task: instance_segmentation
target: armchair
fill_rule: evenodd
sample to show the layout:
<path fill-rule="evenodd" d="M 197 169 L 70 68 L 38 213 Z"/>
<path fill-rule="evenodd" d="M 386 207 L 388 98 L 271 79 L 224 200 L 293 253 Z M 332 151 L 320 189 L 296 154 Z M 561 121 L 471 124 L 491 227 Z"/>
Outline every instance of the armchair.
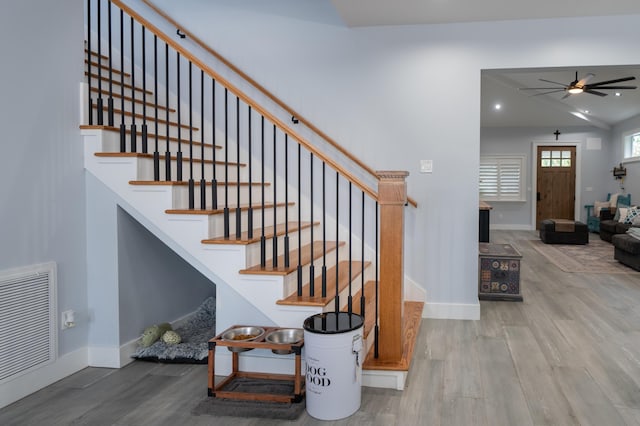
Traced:
<path fill-rule="evenodd" d="M 613 194 L 607 194 L 607 201 L 603 202 L 596 201 L 596 202 L 584 206 L 587 210 L 587 224 L 589 231 L 599 233 L 600 229 L 600 222 L 603 220 L 609 220 L 613 219 L 617 206 L 631 205 L 631 195 L 629 194 L 624 195 L 619 193 Z"/>

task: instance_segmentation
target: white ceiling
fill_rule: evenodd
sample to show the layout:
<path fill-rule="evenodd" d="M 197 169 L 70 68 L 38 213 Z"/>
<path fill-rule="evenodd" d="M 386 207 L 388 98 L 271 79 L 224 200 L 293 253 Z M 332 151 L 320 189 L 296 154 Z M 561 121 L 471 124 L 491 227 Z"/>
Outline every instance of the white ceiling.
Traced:
<path fill-rule="evenodd" d="M 579 78 L 588 73 L 596 74 L 588 83 L 592 83 L 630 76 L 640 79 L 640 65 L 636 67 L 577 67 L 546 69 L 494 70 L 482 72 L 482 126 L 499 127 L 532 126 L 575 126 L 592 125 L 606 129 L 623 120 L 640 114 L 640 89 L 621 91 L 622 96 L 616 97 L 613 91 L 605 91 L 609 96 L 601 97 L 584 93 L 561 99 L 565 93 L 561 92 L 533 97 L 534 91 L 519 91 L 518 87 L 539 87 L 554 86 L 538 80 L 543 79 L 569 84 L 574 80 L 577 70 Z M 344 23 L 351 27 L 391 25 L 437 24 L 461 22 L 488 21 L 617 15 L 640 14 L 640 0 L 610 0 L 606 2 L 599 0 L 385 0 L 331 0 Z M 619 84 L 640 86 L 640 80 Z M 497 102 L 503 106 L 498 112 L 494 108 Z M 577 117 L 572 113 L 582 113 L 582 118 Z"/>

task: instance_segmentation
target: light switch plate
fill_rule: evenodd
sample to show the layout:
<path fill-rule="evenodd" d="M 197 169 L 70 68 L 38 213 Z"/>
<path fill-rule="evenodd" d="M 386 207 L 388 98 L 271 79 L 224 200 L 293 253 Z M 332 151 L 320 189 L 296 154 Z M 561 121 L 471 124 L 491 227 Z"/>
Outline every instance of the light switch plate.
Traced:
<path fill-rule="evenodd" d="M 420 172 L 423 173 L 432 173 L 433 169 L 433 161 L 431 160 L 420 160 Z"/>

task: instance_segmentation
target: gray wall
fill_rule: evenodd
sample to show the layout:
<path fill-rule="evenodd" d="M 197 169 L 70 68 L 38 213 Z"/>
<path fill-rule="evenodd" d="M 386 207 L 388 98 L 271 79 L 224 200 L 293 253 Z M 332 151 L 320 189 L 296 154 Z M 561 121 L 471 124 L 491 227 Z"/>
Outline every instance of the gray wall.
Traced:
<path fill-rule="evenodd" d="M 399 27 L 345 28 L 328 2 L 304 1 L 270 1 L 268 8 L 261 0 L 248 0 L 241 3 L 156 0 L 157 4 L 198 36 L 375 169 L 384 170 L 409 170 L 409 194 L 419 202 L 419 209 L 407 209 L 406 274 L 426 289 L 428 302 L 447 304 L 477 304 L 478 171 L 480 147 L 480 77 L 482 69 L 640 63 L 638 16 L 542 20 Z M 433 159 L 433 174 L 419 174 L 419 159 Z"/>
<path fill-rule="evenodd" d="M 196 310 L 207 297 L 215 295 L 215 285 L 165 245 L 120 207 L 118 213 L 118 253 L 120 342 L 123 343 L 139 337 L 144 328 L 154 324 L 172 321 Z"/>
<path fill-rule="evenodd" d="M 2 71 L 0 81 L 0 122 L 2 151 L 0 160 L 0 270 L 51 261 L 56 261 L 58 269 L 58 310 L 75 309 L 78 327 L 60 332 L 59 355 L 87 345 L 87 314 L 85 234 L 85 208 L 82 148 L 79 132 L 79 85 L 83 77 L 83 1 L 71 0 L 51 2 L 26 0 L 2 3 L 0 17 L 0 51 L 2 55 Z"/>
<path fill-rule="evenodd" d="M 624 152 L 623 147 L 623 135 L 628 132 L 640 130 L 640 116 L 636 116 L 615 126 L 612 132 L 613 149 L 611 161 L 611 166 L 609 170 L 615 165 L 617 165 L 622 161 Z M 623 182 L 625 191 L 631 194 L 631 199 L 633 204 L 640 204 L 640 162 L 636 161 L 623 164 L 627 170 L 627 175 Z M 619 190 L 617 183 L 612 189 Z"/>
<path fill-rule="evenodd" d="M 563 128 L 557 142 L 553 133 L 557 128 L 482 128 L 481 132 L 480 155 L 486 155 L 509 154 L 525 156 L 526 176 L 527 202 L 490 202 L 493 208 L 490 214 L 490 218 L 492 227 L 506 229 L 530 229 L 533 223 L 532 216 L 532 210 L 535 199 L 533 172 L 535 165 L 535 155 L 532 150 L 533 143 L 541 143 L 550 145 L 566 143 L 580 143 L 581 165 L 580 171 L 581 180 L 577 195 L 580 202 L 578 214 L 582 221 L 586 220 L 586 211 L 583 206 L 597 200 L 605 200 L 607 192 L 611 191 L 613 181 L 610 171 L 612 167 L 611 158 L 613 146 L 610 132 L 598 128 L 590 127 Z M 587 150 L 587 138 L 597 138 L 601 140 L 601 150 Z"/>

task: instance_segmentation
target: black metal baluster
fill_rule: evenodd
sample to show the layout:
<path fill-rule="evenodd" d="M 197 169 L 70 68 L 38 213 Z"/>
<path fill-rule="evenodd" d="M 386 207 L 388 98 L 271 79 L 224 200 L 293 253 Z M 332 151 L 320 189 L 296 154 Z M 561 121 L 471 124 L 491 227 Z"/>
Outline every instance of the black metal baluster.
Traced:
<path fill-rule="evenodd" d="M 285 191 L 285 225 L 284 248 L 284 265 L 286 269 L 290 267 L 289 239 L 289 224 L 288 217 L 289 219 L 288 198 L 288 134 L 285 133 L 284 151 L 285 153 L 285 185 L 284 183 Z"/>
<path fill-rule="evenodd" d="M 155 134 L 154 141 L 154 178 L 155 182 L 160 180 L 160 162 L 159 164 L 160 156 L 159 152 L 158 121 L 158 73 L 157 40 L 157 35 L 154 35 L 154 102 L 155 106 L 154 111 L 154 130 Z M 168 104 L 167 109 L 168 111 Z"/>
<path fill-rule="evenodd" d="M 205 152 L 204 129 L 204 72 L 205 71 L 201 70 L 200 77 L 200 104 L 201 114 L 200 118 L 201 134 L 201 139 L 200 143 L 201 151 L 200 155 L 201 161 L 201 168 L 200 191 L 200 206 L 201 210 L 206 210 L 206 191 L 205 168 Z M 215 164 L 213 166 L 215 169 Z M 215 146 L 213 149 L 215 150 Z"/>
<path fill-rule="evenodd" d="M 349 192 L 348 197 L 349 202 L 348 215 L 349 215 L 348 222 L 349 245 L 348 260 L 348 312 L 350 315 L 353 311 L 353 307 L 352 303 L 353 299 L 352 294 L 352 233 L 352 184 L 349 180 L 348 187 Z"/>
<path fill-rule="evenodd" d="M 314 254 L 314 209 L 314 176 L 313 169 L 314 157 L 312 152 L 310 152 L 310 221 L 311 225 L 310 234 L 310 256 L 309 279 L 309 286 L 310 284 L 309 292 L 310 297 L 315 297 L 315 277 Z"/>
<path fill-rule="evenodd" d="M 191 210 L 195 209 L 195 191 L 193 173 L 193 125 L 192 86 L 192 62 L 189 61 L 188 71 L 189 73 L 188 78 L 189 102 L 188 106 L 189 110 L 189 172 L 188 189 L 189 209 Z"/>
<path fill-rule="evenodd" d="M 165 117 L 166 146 L 165 157 L 165 181 L 172 181 L 171 162 L 170 141 L 169 100 L 169 80 L 170 76 L 169 71 L 169 46 L 165 41 L 165 102 L 166 106 Z"/>
<path fill-rule="evenodd" d="M 212 188 L 212 209 L 217 211 L 218 207 L 218 194 L 217 175 L 216 171 L 217 167 L 216 160 L 216 144 L 217 140 L 216 135 L 216 110 L 215 106 L 216 102 L 215 87 L 216 81 L 212 78 L 211 82 L 212 86 L 212 152 L 212 157 L 213 163 L 212 168 L 212 180 L 211 184 Z"/>
<path fill-rule="evenodd" d="M 114 126 L 114 112 L 113 89 L 113 75 L 112 52 L 112 6 L 111 1 L 108 1 L 108 62 L 109 76 L 108 83 L 109 90 L 108 107 L 108 126 Z M 120 72 L 124 72 L 123 70 Z"/>
<path fill-rule="evenodd" d="M 147 123 L 146 106 L 147 108 L 146 99 L 146 36 L 145 38 L 146 31 L 145 27 L 141 25 L 142 39 L 142 76 L 143 88 L 142 92 L 143 112 L 143 122 L 141 132 L 142 142 L 142 153 L 148 153 L 148 136 Z M 135 107 L 133 112 L 135 113 Z"/>
<path fill-rule="evenodd" d="M 265 225 L 265 160 L 264 139 L 265 133 L 264 120 L 264 116 L 261 116 L 261 237 L 260 241 L 261 259 L 261 267 L 264 268 L 266 267 L 266 248 Z"/>
<path fill-rule="evenodd" d="M 322 296 L 324 299 L 327 295 L 327 277 L 326 254 L 327 250 L 326 243 L 327 240 L 326 235 L 326 208 L 325 173 L 326 165 L 323 160 L 322 167 L 322 219 L 323 235 L 322 239 L 323 247 L 323 255 L 322 278 Z"/>
<path fill-rule="evenodd" d="M 276 226 L 277 224 L 277 181 L 276 177 L 277 163 L 276 130 L 276 126 L 274 123 L 273 128 L 273 224 L 272 261 L 272 266 L 277 269 L 278 263 L 278 239 Z"/>
<path fill-rule="evenodd" d="M 98 56 L 97 64 L 98 74 L 97 81 L 98 79 L 98 87 L 97 110 L 97 119 L 98 125 L 103 125 L 104 123 L 103 105 L 102 92 L 102 70 L 101 29 L 101 0 L 97 0 L 97 34 Z M 89 63 L 91 62 L 91 58 L 89 58 Z"/>
<path fill-rule="evenodd" d="M 339 292 L 339 172 L 336 171 L 336 266 L 335 264 L 336 271 L 335 278 L 336 276 L 335 287 L 335 306 L 334 304 L 336 314 L 340 311 Z"/>
<path fill-rule="evenodd" d="M 241 187 L 240 186 L 240 105 L 239 98 L 240 97 L 236 96 L 236 156 L 237 160 L 236 165 L 236 212 L 236 238 L 239 239 L 241 238 L 241 230 L 242 226 L 241 213 L 241 207 L 240 203 L 241 199 L 240 192 Z"/>
<path fill-rule="evenodd" d="M 180 53 L 176 51 L 177 82 L 177 132 L 178 142 L 176 158 L 176 181 L 183 181 L 183 166 L 182 162 L 183 156 L 182 150 L 181 125 L 181 67 L 181 60 Z"/>
<path fill-rule="evenodd" d="M 228 90 L 229 89 L 225 88 L 224 95 L 224 127 L 225 137 L 224 150 L 225 154 L 224 167 L 224 207 L 223 211 L 224 221 L 224 238 L 228 239 L 230 234 L 229 211 L 228 200 L 229 196 L 228 185 L 229 181 L 228 176 L 228 151 L 229 153 L 228 144 Z"/>
<path fill-rule="evenodd" d="M 297 295 L 302 296 L 303 283 L 302 264 L 302 260 L 301 256 L 302 252 L 301 247 L 302 242 L 301 233 L 301 146 L 298 142 L 297 163 L 298 178 L 297 182 L 298 194 L 297 192 L 298 206 L 298 253 L 297 276 Z"/>
<path fill-rule="evenodd" d="M 249 207 L 248 208 L 248 238 L 251 239 L 253 238 L 253 213 L 252 190 L 252 118 L 252 110 L 251 105 L 248 105 L 248 172 L 248 185 L 249 189 L 248 196 Z"/>
<path fill-rule="evenodd" d="M 361 227 L 361 290 L 360 309 L 360 313 L 364 320 L 365 314 L 365 303 L 366 299 L 365 294 L 365 272 L 364 274 L 365 266 L 365 194 L 362 190 L 362 196 L 361 207 L 362 205 L 361 222 L 362 220 Z"/>
<path fill-rule="evenodd" d="M 130 38 L 131 60 L 131 117 L 130 136 L 131 144 L 130 148 L 131 152 L 137 152 L 137 133 L 135 115 L 135 69 L 134 30 L 134 18 L 130 16 Z M 124 117 L 124 109 L 122 113 Z"/>
<path fill-rule="evenodd" d="M 125 108 L 125 101 L 124 66 L 124 15 L 122 9 L 120 11 L 120 56 L 121 78 L 120 85 L 121 109 L 120 113 L 121 117 L 120 130 L 120 152 L 126 152 L 126 129 L 124 112 Z"/>
<path fill-rule="evenodd" d="M 379 303 L 379 286 L 378 263 L 378 241 L 379 243 L 378 234 L 378 203 L 376 200 L 375 205 L 375 315 L 374 338 L 374 358 L 378 359 L 379 355 L 379 324 L 378 319 L 379 311 L 378 307 Z"/>
<path fill-rule="evenodd" d="M 87 3 L 87 78 L 88 86 L 87 84 L 88 93 L 87 91 L 88 99 L 88 124 L 93 126 L 93 105 L 91 89 L 92 85 L 91 79 L 92 81 L 91 70 L 92 70 L 91 61 L 91 0 L 88 0 Z"/>

